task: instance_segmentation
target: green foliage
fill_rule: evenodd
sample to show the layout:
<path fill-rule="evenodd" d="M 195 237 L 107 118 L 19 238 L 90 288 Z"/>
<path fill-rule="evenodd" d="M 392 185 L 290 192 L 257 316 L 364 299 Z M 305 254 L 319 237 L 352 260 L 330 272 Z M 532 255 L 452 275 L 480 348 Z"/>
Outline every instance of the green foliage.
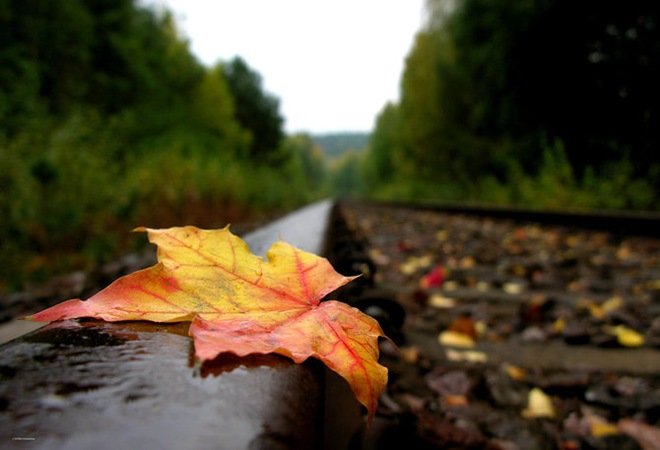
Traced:
<path fill-rule="evenodd" d="M 279 113 L 279 100 L 271 95 L 264 92 L 260 75 L 250 68 L 244 60 L 236 56 L 232 61 L 222 66 L 222 70 L 227 82 L 232 96 L 235 100 L 235 115 L 240 125 L 250 133 L 249 157 L 256 161 L 267 163 L 278 162 L 278 156 L 276 152 L 283 138 L 282 124 L 283 120 Z"/>
<path fill-rule="evenodd" d="M 369 134 L 361 132 L 337 132 L 333 133 L 316 134 L 311 137 L 314 142 L 323 152 L 326 157 L 330 159 L 337 158 L 347 151 L 352 150 L 362 150 L 366 148 L 369 140 Z"/>
<path fill-rule="evenodd" d="M 395 174 L 395 168 L 401 165 L 395 159 L 397 155 L 401 155 L 401 145 L 400 114 L 398 105 L 388 103 L 381 112 L 377 118 L 375 128 L 370 140 L 367 154 L 365 156 L 362 166 L 362 177 L 365 185 L 372 191 L 392 181 Z"/>
<path fill-rule="evenodd" d="M 242 61 L 230 64 L 233 86 L 221 65 L 207 69 L 197 61 L 179 35 L 171 15 L 154 13 L 132 1 L 78 0 L 28 1 L 0 0 L 0 218 L 0 291 L 19 288 L 27 282 L 37 281 L 57 272 L 95 266 L 135 247 L 136 241 L 127 231 L 138 225 L 161 227 L 186 223 L 215 228 L 259 213 L 291 208 L 317 197 L 327 182 L 320 154 L 308 138 L 283 140 L 277 99 L 262 91 L 259 76 Z M 268 162 L 278 162 L 277 170 L 268 166 Z M 237 88 L 236 81 L 248 83 Z"/>
<path fill-rule="evenodd" d="M 306 134 L 296 134 L 286 138 L 284 145 L 286 154 L 291 155 L 290 165 L 297 168 L 297 171 L 306 174 L 306 179 L 302 188 L 309 192 L 320 193 L 325 193 L 327 190 L 327 185 L 329 176 L 324 153 L 320 147 L 316 145 L 312 137 Z"/>
<path fill-rule="evenodd" d="M 186 223 L 219 227 L 248 213 L 293 207 L 310 199 L 313 193 L 306 188 L 306 176 L 298 167 L 286 165 L 275 171 L 266 166 L 256 165 L 229 155 L 205 153 L 204 144 L 193 133 L 170 139 L 168 148 L 153 152 L 135 163 L 128 179 L 129 191 L 135 193 L 136 206 L 135 210 L 136 222 L 165 226 L 185 218 Z M 155 172 L 152 167 L 159 167 Z"/>
<path fill-rule="evenodd" d="M 247 153 L 250 140 L 250 132 L 242 128 L 235 117 L 235 100 L 232 96 L 222 72 L 222 68 L 218 66 L 207 71 L 193 92 L 193 97 L 190 107 L 190 116 L 193 120 L 193 124 L 216 136 L 227 143 L 217 147 L 224 150 L 230 149 L 235 157 L 244 157 Z"/>
<path fill-rule="evenodd" d="M 163 226 L 184 223 L 219 227 L 231 221 L 263 211 L 290 208 L 315 198 L 318 187 L 320 162 L 319 157 L 298 151 L 289 163 L 275 171 L 265 166 L 255 166 L 229 152 L 210 152 L 209 148 L 221 149 L 225 140 L 212 134 L 206 136 L 198 131 L 182 129 L 171 131 L 160 139 L 140 141 L 140 158 L 130 155 L 127 164 L 107 159 L 105 155 L 119 153 L 123 144 L 116 134 L 110 135 L 104 130 L 100 115 L 82 110 L 62 122 L 42 124 L 34 130 L 27 130 L 9 143 L 5 140 L 0 147 L 0 213 L 4 219 L 0 224 L 0 233 L 3 243 L 0 254 L 3 265 L 2 278 L 19 284 L 26 275 L 30 279 L 40 279 L 50 273 L 80 267 L 90 267 L 109 259 L 133 245 L 127 232 L 136 225 Z M 306 176 L 305 160 L 317 166 L 314 177 Z"/>
<path fill-rule="evenodd" d="M 340 197 L 349 197 L 364 190 L 363 183 L 361 176 L 361 170 L 363 154 L 354 150 L 345 152 L 344 154 L 333 162 L 332 169 L 332 189 L 335 194 Z"/>
<path fill-rule="evenodd" d="M 3 262 L 3 276 L 14 281 L 26 270 L 37 275 L 63 268 L 70 264 L 79 265 L 84 261 L 73 255 L 62 259 L 62 253 L 73 253 L 72 249 L 81 250 L 93 258 L 97 256 L 91 250 L 98 247 L 93 236 L 105 231 L 105 239 L 112 241 L 116 223 L 123 216 L 125 197 L 121 195 L 116 181 L 120 173 L 117 166 L 107 164 L 104 157 L 110 141 L 98 140 L 102 133 L 100 116 L 91 111 L 79 111 L 60 121 L 45 118 L 18 134 L 13 140 L 2 142 L 0 148 L 0 173 L 4 174 L 1 181 L 0 209 L 4 218 L 0 225 L 0 234 L 3 244 L 0 250 L 0 258 Z"/>
<path fill-rule="evenodd" d="M 537 174 L 531 175 L 524 172 L 519 164 L 512 163 L 506 183 L 498 183 L 492 178 L 481 184 L 478 198 L 493 202 L 519 205 L 542 209 L 632 209 L 657 208 L 657 202 L 654 206 L 654 193 L 648 183 L 641 179 L 635 178 L 632 164 L 626 159 L 610 164 L 599 176 L 593 168 L 588 168 L 582 178 L 577 176 L 567 157 L 564 146 L 560 141 L 556 141 L 554 146 L 544 148 L 543 159 Z"/>
<path fill-rule="evenodd" d="M 590 0 L 577 4 L 564 0 L 526 0 L 515 2 L 503 0 L 428 0 L 429 20 L 417 35 L 402 74 L 400 104 L 386 106 L 377 121 L 363 169 L 366 193 L 377 197 L 428 198 L 456 201 L 495 202 L 549 208 L 574 207 L 603 208 L 658 208 L 660 200 L 660 165 L 656 155 L 660 140 L 659 103 L 652 80 L 660 76 L 660 49 L 657 44 L 660 16 L 649 5 L 613 6 Z"/>

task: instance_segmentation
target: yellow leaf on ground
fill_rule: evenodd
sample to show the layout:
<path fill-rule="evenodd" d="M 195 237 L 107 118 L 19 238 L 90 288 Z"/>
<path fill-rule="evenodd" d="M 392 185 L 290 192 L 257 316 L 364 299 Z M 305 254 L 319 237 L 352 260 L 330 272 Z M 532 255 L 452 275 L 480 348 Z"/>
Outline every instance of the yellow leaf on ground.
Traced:
<path fill-rule="evenodd" d="M 510 364 L 506 364 L 504 369 L 508 376 L 512 379 L 517 381 L 521 381 L 525 379 L 527 375 L 526 370 L 520 367 Z"/>
<path fill-rule="evenodd" d="M 605 314 L 609 314 L 615 311 L 620 309 L 624 304 L 623 298 L 620 296 L 613 296 L 603 303 L 601 307 Z"/>
<path fill-rule="evenodd" d="M 444 331 L 438 335 L 438 340 L 441 345 L 451 347 L 470 348 L 474 347 L 475 343 L 472 337 L 466 334 L 454 331 Z"/>
<path fill-rule="evenodd" d="M 418 362 L 420 355 L 420 351 L 419 347 L 415 346 L 410 346 L 408 347 L 403 347 L 400 351 L 402 360 L 410 364 L 415 364 Z"/>
<path fill-rule="evenodd" d="M 456 362 L 482 363 L 486 363 L 488 360 L 488 356 L 483 352 L 471 350 L 465 350 L 463 351 L 450 348 L 446 350 L 446 356 L 448 360 Z"/>
<path fill-rule="evenodd" d="M 619 434 L 618 425 L 598 420 L 593 420 L 589 422 L 590 427 L 590 431 L 593 436 L 598 438 L 603 437 Z"/>
<path fill-rule="evenodd" d="M 555 417 L 555 411 L 552 399 L 548 396 L 540 389 L 535 387 L 530 390 L 528 397 L 528 406 L 522 413 L 523 417 L 528 419 L 541 418 L 547 418 L 551 419 Z"/>
<path fill-rule="evenodd" d="M 552 326 L 552 330 L 556 333 L 562 333 L 566 327 L 566 322 L 564 318 L 560 317 L 553 322 Z"/>
<path fill-rule="evenodd" d="M 604 327 L 604 330 L 608 333 L 616 336 L 619 344 L 626 347 L 639 347 L 644 345 L 645 341 L 644 336 L 632 329 L 623 325 L 616 326 L 612 326 Z"/>
<path fill-rule="evenodd" d="M 437 294 L 433 294 L 429 299 L 428 304 L 429 306 L 440 309 L 446 309 L 454 307 L 456 303 L 454 299 Z"/>

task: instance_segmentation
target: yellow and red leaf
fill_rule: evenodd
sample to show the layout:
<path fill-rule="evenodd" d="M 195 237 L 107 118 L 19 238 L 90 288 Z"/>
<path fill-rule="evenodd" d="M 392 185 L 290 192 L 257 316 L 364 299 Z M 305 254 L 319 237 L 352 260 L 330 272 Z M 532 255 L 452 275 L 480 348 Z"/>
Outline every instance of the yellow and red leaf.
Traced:
<path fill-rule="evenodd" d="M 27 318 L 37 321 L 51 321 L 82 317 L 93 317 L 109 321 L 144 320 L 159 322 L 192 321 L 190 332 L 194 339 L 196 356 L 202 360 L 212 359 L 222 352 L 231 352 L 241 356 L 256 353 L 280 353 L 299 363 L 311 356 L 319 359 L 348 381 L 358 400 L 367 407 L 370 416 L 374 415 L 377 399 L 387 383 L 387 369 L 378 364 L 378 337 L 384 334 L 374 319 L 343 303 L 335 301 L 319 302 L 323 297 L 354 278 L 339 275 L 327 260 L 280 241 L 272 245 L 265 260 L 250 253 L 247 244 L 226 228 L 221 230 L 201 230 L 194 227 L 178 227 L 162 230 L 146 229 L 150 241 L 158 246 L 158 264 L 120 278 L 86 301 L 75 299 L 66 301 Z"/>

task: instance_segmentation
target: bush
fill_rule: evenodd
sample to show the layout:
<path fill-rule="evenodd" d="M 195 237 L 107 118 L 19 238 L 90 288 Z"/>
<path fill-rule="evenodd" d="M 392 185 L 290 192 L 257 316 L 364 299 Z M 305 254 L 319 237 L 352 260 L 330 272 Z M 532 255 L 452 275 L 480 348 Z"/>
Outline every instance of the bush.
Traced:
<path fill-rule="evenodd" d="M 290 209 L 318 196 L 302 167 L 293 156 L 277 170 L 236 156 L 236 150 L 226 147 L 226 140 L 220 136 L 189 128 L 173 129 L 161 135 L 141 139 L 131 147 L 131 133 L 120 126 L 122 119 L 104 128 L 100 116 L 91 110 L 80 110 L 58 122 L 45 118 L 10 140 L 5 137 L 0 143 L 0 213 L 4 219 L 0 222 L 0 258 L 3 262 L 0 274 L 0 290 L 20 288 L 25 282 L 42 280 L 54 273 L 81 268 L 90 268 L 109 260 L 134 247 L 138 239 L 128 231 L 137 226 L 164 227 L 189 224 L 205 227 L 218 227 L 259 214 Z"/>

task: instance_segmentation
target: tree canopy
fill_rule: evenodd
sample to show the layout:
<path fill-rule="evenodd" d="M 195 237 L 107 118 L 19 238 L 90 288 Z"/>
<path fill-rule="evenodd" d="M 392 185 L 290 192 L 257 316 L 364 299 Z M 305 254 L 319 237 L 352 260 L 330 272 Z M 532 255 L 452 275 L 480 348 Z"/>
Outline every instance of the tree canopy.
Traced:
<path fill-rule="evenodd" d="M 165 10 L 152 10 L 133 0 L 0 0 L 0 218 L 0 261 L 0 292 L 52 273 L 105 261 L 133 247 L 124 231 L 138 225 L 165 226 L 186 223 L 215 227 L 263 210 L 287 208 L 315 197 L 317 181 L 310 182 L 304 170 L 317 164 L 311 147 L 284 140 L 278 98 L 264 91 L 259 74 L 241 59 L 205 68 L 190 51 L 186 40 L 181 37 L 171 14 Z M 268 166 L 276 160 L 277 170 Z"/>
<path fill-rule="evenodd" d="M 403 71 L 396 129 L 383 115 L 393 116 L 392 105 L 383 111 L 372 138 L 372 153 L 383 154 L 381 142 L 394 141 L 389 150 L 398 179 L 418 179 L 432 186 L 452 185 L 457 199 L 486 199 L 493 185 L 510 186 L 509 201 L 515 202 L 522 197 L 514 192 L 517 176 L 536 177 L 542 172 L 547 153 L 559 154 L 577 185 L 584 186 L 595 179 L 610 180 L 613 167 L 624 168 L 629 180 L 643 180 L 646 188 L 621 203 L 630 207 L 657 207 L 660 188 L 660 163 L 656 155 L 660 142 L 660 102 L 654 80 L 660 79 L 660 13 L 651 2 L 619 2 L 551 0 L 428 0 L 428 22 L 417 35 Z M 383 157 L 369 156 L 366 161 L 381 162 Z"/>
<path fill-rule="evenodd" d="M 227 82 L 232 96 L 235 100 L 235 114 L 239 124 L 247 130 L 250 134 L 249 156 L 256 160 L 266 157 L 274 149 L 278 148 L 284 136 L 283 128 L 283 119 L 279 112 L 279 100 L 263 90 L 261 76 L 249 67 L 241 57 L 236 57 L 222 67 L 223 74 Z"/>

